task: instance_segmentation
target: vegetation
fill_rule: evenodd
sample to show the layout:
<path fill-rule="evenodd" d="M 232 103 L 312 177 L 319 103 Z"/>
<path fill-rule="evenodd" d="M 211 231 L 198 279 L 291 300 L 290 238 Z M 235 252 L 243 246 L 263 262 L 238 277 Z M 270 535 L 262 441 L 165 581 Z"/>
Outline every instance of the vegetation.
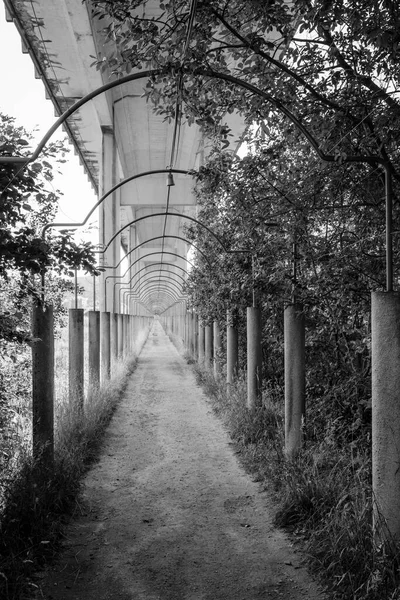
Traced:
<path fill-rule="evenodd" d="M 392 0 L 275 0 L 267 1 L 218 0 L 159 2 L 160 12 L 155 17 L 144 0 L 92 0 L 93 14 L 103 23 L 113 49 L 108 58 L 100 56 L 96 67 L 116 77 L 138 69 L 153 69 L 143 91 L 158 113 L 177 123 L 197 123 L 208 137 L 207 161 L 196 175 L 200 219 L 216 233 L 222 244 L 205 234 L 202 227 L 190 227 L 187 233 L 214 266 L 212 273 L 199 252 L 187 288 L 192 303 L 203 320 L 224 320 L 227 307 L 236 306 L 239 329 L 243 335 L 244 311 L 254 291 L 263 313 L 264 404 L 255 416 L 246 413 L 240 389 L 228 398 L 213 382 L 218 408 L 229 420 L 232 434 L 258 473 L 272 481 L 283 502 L 277 521 L 304 535 L 310 552 L 336 598 L 362 600 L 398 598 L 398 555 L 372 555 L 370 463 L 371 419 L 370 362 L 370 292 L 385 287 L 385 171 L 393 177 L 395 230 L 399 230 L 399 106 L 400 6 Z M 40 182 L 51 176 L 46 159 L 24 171 L 1 165 L 2 219 L 0 276 L 9 284 L 11 268 L 14 294 L 0 320 L 1 337 L 15 345 L 28 338 L 19 310 L 28 295 L 37 292 L 31 276 L 46 268 L 58 275 L 72 266 L 93 266 L 89 247 L 76 248 L 68 236 L 42 238 L 39 233 L 55 204 Z M 305 450 L 292 462 L 282 456 L 283 336 L 283 308 L 295 299 L 303 304 L 307 322 L 307 419 L 304 426 Z M 6 133 L 0 140 L 1 153 L 24 153 L 25 137 L 7 118 L 1 117 Z M 225 118 L 229 113 L 238 116 L 245 127 L 249 153 L 241 159 L 233 153 L 237 141 Z M 395 283 L 399 282 L 399 236 L 394 236 Z M 6 425 L 14 418 L 8 398 L 0 399 Z M 16 345 L 7 353 L 10 362 L 23 360 Z M 246 348 L 241 334 L 240 358 L 244 367 Z M 32 196 L 40 211 L 32 211 Z"/>
<path fill-rule="evenodd" d="M 224 421 L 236 446 L 236 452 L 244 465 L 272 496 L 277 505 L 276 524 L 288 529 L 294 539 L 301 542 L 310 558 L 310 566 L 330 596 L 336 600 L 397 600 L 400 592 L 399 571 L 400 551 L 394 546 L 377 554 L 373 547 L 371 520 L 372 505 L 370 479 L 370 456 L 367 448 L 355 449 L 350 445 L 338 447 L 337 437 L 329 436 L 308 442 L 303 452 L 293 460 L 287 460 L 283 451 L 283 407 L 279 395 L 264 394 L 262 407 L 252 414 L 246 408 L 246 383 L 240 379 L 227 395 L 225 380 L 216 379 L 212 373 L 196 365 L 195 370 L 199 381 L 212 401 L 214 410 Z M 315 422 L 319 423 L 320 415 L 311 407 L 307 419 L 307 429 L 313 429 Z M 327 429 L 337 432 L 338 425 L 328 418 Z M 343 435 L 349 433 L 343 425 Z"/>
<path fill-rule="evenodd" d="M 191 303 L 204 322 L 225 321 L 227 308 L 235 307 L 240 339 L 240 365 L 243 370 L 246 358 L 244 309 L 251 303 L 253 290 L 262 311 L 264 406 L 255 417 L 246 414 L 242 395 L 227 398 L 218 390 L 218 408 L 229 415 L 231 431 L 261 473 L 273 481 L 283 501 L 278 522 L 306 535 L 309 550 L 335 597 L 360 599 L 398 598 L 398 555 L 395 547 L 391 556 L 372 554 L 370 461 L 371 425 L 370 292 L 385 289 L 385 172 L 392 177 L 394 189 L 394 231 L 399 227 L 399 72 L 400 32 L 399 5 L 391 0 L 309 0 L 258 2 L 221 0 L 160 2 L 157 16 L 149 11 L 147 2 L 94 0 L 94 14 L 103 21 L 114 52 L 98 61 L 96 67 L 118 77 L 137 69 L 153 69 L 144 91 L 158 113 L 177 123 L 197 123 L 211 141 L 206 149 L 206 162 L 195 176 L 200 219 L 219 237 L 219 243 L 200 227 L 189 227 L 187 233 L 199 249 L 187 286 Z M 303 305 L 306 318 L 306 369 L 307 416 L 304 426 L 304 450 L 293 462 L 282 456 L 281 409 L 283 394 L 283 308 L 294 299 Z M 234 152 L 237 141 L 226 120 L 228 114 L 235 114 L 246 127 L 247 156 L 240 158 Z M 395 285 L 399 284 L 399 237 L 393 236 Z"/>
<path fill-rule="evenodd" d="M 44 234 L 44 226 L 54 220 L 60 193 L 52 188 L 53 170 L 59 162 L 63 162 L 66 150 L 63 143 L 56 142 L 48 145 L 41 159 L 24 167 L 7 164 L 0 164 L 0 448 L 0 596 L 7 600 L 16 599 L 26 587 L 31 575 L 42 563 L 43 559 L 54 551 L 58 533 L 68 511 L 74 507 L 74 500 L 80 484 L 79 478 L 94 455 L 99 438 L 122 392 L 127 372 L 132 366 L 125 366 L 111 387 L 92 394 L 86 404 L 84 417 L 66 411 L 66 398 L 58 391 L 55 468 L 51 475 L 42 473 L 32 460 L 31 343 L 30 312 L 31 300 L 43 294 L 42 277 L 45 271 L 44 301 L 53 304 L 57 336 L 65 323 L 66 311 L 63 299 L 73 288 L 70 277 L 76 267 L 97 274 L 91 243 L 76 244 L 68 231 Z M 22 127 L 17 127 L 13 118 L 0 114 L 0 151 L 2 155 L 27 156 L 31 137 Z"/>
<path fill-rule="evenodd" d="M 137 362 L 133 356 L 129 362 L 121 363 L 112 378 L 98 390 L 90 390 L 85 401 L 85 412 L 73 410 L 68 401 L 68 392 L 59 395 L 56 413 L 55 454 L 54 468 L 51 474 L 44 474 L 31 459 L 29 427 L 31 419 L 30 407 L 26 405 L 26 393 L 20 403 L 18 420 L 25 423 L 25 429 L 18 431 L 10 426 L 7 430 L 14 438 L 1 440 L 1 451 L 13 457 L 7 464 L 7 469 L 3 468 L 0 481 L 0 596 L 6 600 L 13 600 L 34 592 L 34 575 L 57 551 L 64 525 L 77 508 L 82 476 L 98 454 L 102 439 L 102 435 L 124 391 L 128 376 Z M 23 377 L 26 386 L 30 385 Z"/>

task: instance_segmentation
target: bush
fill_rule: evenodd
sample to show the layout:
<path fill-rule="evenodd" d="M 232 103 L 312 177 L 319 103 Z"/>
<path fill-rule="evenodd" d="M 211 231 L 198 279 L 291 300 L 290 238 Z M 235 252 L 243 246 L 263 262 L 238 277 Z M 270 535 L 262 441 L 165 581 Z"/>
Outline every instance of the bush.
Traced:
<path fill-rule="evenodd" d="M 246 388 L 244 380 L 239 380 L 227 394 L 225 382 L 214 378 L 211 372 L 196 365 L 195 370 L 198 381 L 210 397 L 215 413 L 221 417 L 237 447 L 237 451 L 243 464 L 274 496 L 276 503 L 275 524 L 286 529 L 304 544 L 309 560 L 310 567 L 320 580 L 330 597 L 336 600 L 400 600 L 400 548 L 395 544 L 377 549 L 374 545 L 372 533 L 372 504 L 370 438 L 358 432 L 353 443 L 345 419 L 341 422 L 336 419 L 325 420 L 323 442 L 317 442 L 315 436 L 307 434 L 303 450 L 293 459 L 287 459 L 284 453 L 283 404 L 277 393 L 265 390 L 262 406 L 252 413 L 246 409 Z M 321 428 L 320 405 L 308 409 L 305 434 Z"/>

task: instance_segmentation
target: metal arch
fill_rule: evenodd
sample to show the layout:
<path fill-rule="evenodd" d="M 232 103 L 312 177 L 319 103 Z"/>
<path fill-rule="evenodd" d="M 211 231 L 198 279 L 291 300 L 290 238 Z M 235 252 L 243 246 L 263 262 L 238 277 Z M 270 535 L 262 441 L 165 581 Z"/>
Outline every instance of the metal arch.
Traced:
<path fill-rule="evenodd" d="M 121 259 L 117 265 L 111 266 L 103 265 L 102 268 L 111 269 L 115 269 L 119 267 L 123 260 L 124 260 L 133 252 L 139 248 L 143 245 L 151 242 L 158 239 L 171 238 L 181 240 L 189 244 L 199 252 L 207 262 L 212 269 L 211 263 L 205 253 L 189 240 L 180 236 L 172 235 L 163 235 L 161 236 L 157 236 L 144 241 L 137 245 L 131 250 Z"/>
<path fill-rule="evenodd" d="M 0 163 L 22 164 L 22 168 L 37 158 L 52 135 L 63 122 L 84 104 L 106 91 L 120 85 L 136 80 L 157 75 L 171 73 L 171 68 L 166 69 L 152 69 L 130 74 L 117 80 L 104 85 L 91 92 L 76 102 L 59 117 L 43 138 L 32 155 L 27 157 L 0 157 Z M 191 75 L 198 75 L 223 80 L 248 90 L 264 99 L 274 106 L 280 112 L 285 115 L 306 138 L 319 157 L 325 162 L 336 162 L 334 156 L 325 154 L 314 137 L 289 109 L 278 100 L 266 92 L 243 80 L 228 74 L 221 73 L 200 67 L 190 71 Z M 358 156 L 348 155 L 343 162 L 352 162 L 374 164 L 379 163 L 384 169 L 385 176 L 386 224 L 386 285 L 387 291 L 393 291 L 393 250 L 392 246 L 393 226 L 393 208 L 392 175 L 389 161 L 377 155 L 365 156 Z M 188 71 L 181 65 L 180 70 L 182 74 Z"/>
<path fill-rule="evenodd" d="M 162 292 L 166 290 L 173 291 L 177 294 L 177 298 L 181 298 L 183 302 L 186 298 L 186 293 L 183 293 L 177 282 L 173 280 L 167 278 L 163 285 L 164 285 Z M 148 294 L 151 290 L 155 295 L 160 290 L 160 286 L 158 284 L 158 275 L 146 281 L 142 290 L 144 294 Z M 121 291 L 124 290 L 124 294 L 129 292 L 135 295 L 139 299 L 143 297 L 140 292 L 131 288 L 122 288 Z"/>
<path fill-rule="evenodd" d="M 161 254 L 161 250 L 160 252 L 155 252 L 149 253 L 141 257 L 131 264 L 123 275 L 110 275 L 106 277 L 104 281 L 105 303 L 105 309 L 107 309 L 106 302 L 107 304 L 107 299 L 106 288 L 108 279 L 112 279 L 121 278 L 125 277 L 125 276 L 131 268 L 141 260 L 145 259 L 148 256 L 156 255 Z M 164 251 L 164 254 L 172 255 L 185 260 L 189 264 L 193 266 L 193 263 L 186 258 L 176 253 L 173 253 L 168 251 Z"/>
<path fill-rule="evenodd" d="M 115 291 L 115 286 L 118 285 L 126 285 L 126 283 L 128 283 L 128 285 L 132 282 L 133 278 L 137 276 L 140 272 L 153 266 L 157 266 L 158 264 L 162 264 L 165 266 L 171 266 L 175 268 L 180 269 L 182 272 L 187 274 L 187 271 L 182 267 L 178 265 L 174 265 L 173 263 L 169 263 L 163 262 L 164 263 L 157 262 L 159 263 L 152 263 L 143 267 L 135 273 L 134 273 L 129 281 L 129 282 L 116 282 L 114 285 L 114 293 Z M 119 294 L 119 305 L 120 303 L 120 294 L 121 292 L 124 288 L 119 288 L 118 292 Z M 129 288 L 125 288 L 130 290 L 132 288 L 130 287 Z M 172 273 L 174 271 L 167 271 Z"/>
<path fill-rule="evenodd" d="M 159 290 L 155 287 L 152 289 L 147 290 L 145 296 L 142 297 L 142 302 L 146 304 L 147 303 L 149 302 L 151 295 L 152 294 L 156 295 L 157 294 Z M 170 296 L 176 300 L 180 297 L 174 290 L 171 290 L 165 289 L 162 291 L 162 295 L 166 295 Z"/>
<path fill-rule="evenodd" d="M 82 223 L 50 223 L 43 226 L 41 234 L 42 238 L 48 229 L 55 227 L 60 227 L 75 228 L 82 227 L 86 224 L 90 217 L 105 199 L 115 191 L 130 181 L 143 177 L 156 174 L 167 173 L 171 173 L 191 175 L 191 172 L 179 169 L 170 168 L 172 169 L 160 169 L 142 172 L 128 177 L 122 180 L 117 184 L 115 185 L 102 196 L 92 208 L 86 216 Z M 1 162 L 1 156 L 0 158 L 0 164 Z"/>
<path fill-rule="evenodd" d="M 172 280 L 166 279 L 160 283 L 158 276 L 148 279 L 143 285 L 143 289 L 139 291 L 135 290 L 131 290 L 135 293 L 137 293 L 140 299 L 143 299 L 146 294 L 149 290 L 149 288 L 156 293 L 163 293 L 164 290 L 169 289 L 170 291 L 174 290 L 178 297 L 183 297 L 181 288 L 177 283 Z"/>
<path fill-rule="evenodd" d="M 132 293 L 128 290 L 124 291 L 124 296 L 129 297 L 129 296 L 133 296 L 140 305 L 144 307 L 147 312 L 150 312 L 145 304 L 139 299 L 138 299 L 136 295 Z M 185 303 L 185 299 L 179 299 L 181 300 L 176 300 L 166 307 L 163 312 L 169 308 L 178 304 Z M 126 304 L 126 300 L 124 299 L 123 301 L 125 305 Z"/>
<path fill-rule="evenodd" d="M 147 281 L 152 280 L 156 277 L 161 280 L 170 281 L 180 286 L 181 291 L 182 289 L 182 282 L 166 275 L 159 275 L 163 272 L 169 272 L 165 270 L 161 270 L 159 271 L 151 271 L 148 273 L 143 275 L 143 277 L 148 277 L 146 276 L 150 275 L 154 276 L 147 279 L 141 279 L 137 281 L 131 289 L 136 292 L 138 289 L 137 287 L 138 285 L 140 290 L 140 284 L 144 285 Z M 140 291 L 136 293 L 140 294 Z"/>
<path fill-rule="evenodd" d="M 24 165 L 34 161 L 42 151 L 48 141 L 56 130 L 75 112 L 82 106 L 99 95 L 113 88 L 132 81 L 171 73 L 171 68 L 165 69 L 152 69 L 130 74 L 108 83 L 87 94 L 77 101 L 58 118 L 39 143 L 36 149 L 32 155 L 28 157 L 0 157 L 0 163 L 18 163 Z M 335 156 L 325 154 L 321 149 L 317 141 L 291 111 L 278 100 L 266 92 L 247 82 L 241 79 L 231 75 L 214 71 L 200 67 L 190 71 L 181 66 L 181 73 L 189 72 L 191 76 L 196 75 L 223 80 L 243 88 L 263 98 L 288 118 L 305 137 L 322 160 L 330 162 L 335 162 Z M 375 156 L 368 157 L 354 156 L 350 156 L 346 158 L 348 162 L 363 162 L 384 164 L 385 162 L 381 157 Z"/>
<path fill-rule="evenodd" d="M 143 290 L 137 291 L 132 288 L 132 291 L 137 292 L 139 296 L 141 295 L 142 291 L 145 291 L 147 285 L 150 283 L 158 282 L 161 278 L 163 280 L 163 284 L 167 283 L 172 285 L 179 293 L 182 293 L 182 289 L 179 284 L 179 283 L 165 276 L 161 276 L 157 275 L 154 277 L 152 277 L 143 282 Z"/>
<path fill-rule="evenodd" d="M 184 284 L 186 280 L 178 273 L 175 273 L 167 269 L 156 269 L 158 270 L 149 271 L 140 276 L 140 277 L 135 283 L 133 287 L 132 285 L 132 290 L 133 290 L 135 286 L 139 284 L 141 280 L 149 274 L 160 273 L 162 272 L 171 274 L 179 278 Z"/>
<path fill-rule="evenodd" d="M 178 217 L 189 220 L 197 224 L 207 230 L 222 247 L 225 253 L 233 252 L 237 252 L 227 250 L 225 246 L 218 236 L 208 227 L 193 217 L 179 213 L 165 211 L 160 213 L 155 213 L 143 216 L 133 220 L 125 225 L 117 232 L 112 236 L 106 246 L 101 250 L 94 252 L 100 254 L 106 252 L 109 247 L 118 235 L 128 227 L 134 224 L 152 217 L 163 216 L 173 216 Z M 273 224 L 275 227 L 276 223 Z"/>

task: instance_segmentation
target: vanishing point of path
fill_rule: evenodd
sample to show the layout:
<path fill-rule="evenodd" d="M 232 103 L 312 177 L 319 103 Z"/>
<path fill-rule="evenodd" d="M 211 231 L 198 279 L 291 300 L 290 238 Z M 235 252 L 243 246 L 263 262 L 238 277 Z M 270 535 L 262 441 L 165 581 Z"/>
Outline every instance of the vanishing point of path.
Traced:
<path fill-rule="evenodd" d="M 322 597 L 302 566 L 300 554 L 296 553 L 285 536 L 272 527 L 268 497 L 238 463 L 224 428 L 212 412 L 191 371 L 156 321 L 122 401 L 106 434 L 102 456 L 86 478 L 81 515 L 69 526 L 63 550 L 57 562 L 44 577 L 38 598 L 65 600 L 317 600 Z"/>

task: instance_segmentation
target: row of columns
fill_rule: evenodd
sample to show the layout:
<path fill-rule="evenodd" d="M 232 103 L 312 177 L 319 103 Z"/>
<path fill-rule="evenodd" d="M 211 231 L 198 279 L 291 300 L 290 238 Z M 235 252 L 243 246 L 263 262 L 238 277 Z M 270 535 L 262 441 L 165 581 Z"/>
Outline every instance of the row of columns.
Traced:
<path fill-rule="evenodd" d="M 51 468 L 54 456 L 54 380 L 55 376 L 54 353 L 54 333 L 53 310 L 51 306 L 45 306 L 38 300 L 34 305 L 32 317 L 32 329 L 34 341 L 32 345 L 32 369 L 33 385 L 32 390 L 33 412 L 33 450 L 34 458 L 39 460 L 42 466 Z M 88 388 L 90 392 L 109 379 L 118 360 L 126 358 L 132 353 L 139 335 L 149 330 L 153 318 L 95 311 L 88 311 Z M 84 411 L 84 339 L 85 335 L 84 310 L 79 308 L 69 310 L 69 336 L 68 353 L 69 357 L 68 378 L 70 404 L 79 411 Z"/>
<path fill-rule="evenodd" d="M 295 456 L 302 446 L 302 430 L 305 413 L 305 325 L 303 308 L 301 304 L 294 303 L 286 307 L 284 312 L 285 350 L 284 356 L 285 380 L 285 451 L 288 456 Z M 220 323 L 215 320 L 211 323 L 201 323 L 193 311 L 186 311 L 185 305 L 178 305 L 172 314 L 164 315 L 164 326 L 167 331 L 182 338 L 186 351 L 197 361 L 213 371 L 216 377 L 221 376 L 223 362 Z M 247 307 L 247 406 L 249 410 L 254 410 L 261 405 L 262 371 L 262 335 L 261 312 L 257 306 Z M 238 350 L 239 346 L 237 320 L 233 311 L 228 310 L 226 325 L 226 382 L 228 387 L 233 384 L 238 373 Z"/>
<path fill-rule="evenodd" d="M 372 297 L 371 322 L 372 326 L 372 464 L 374 535 L 377 544 L 400 540 L 400 401 L 400 294 L 395 292 L 373 292 Z M 305 319 L 302 305 L 295 303 L 285 307 L 284 315 L 285 424 L 285 452 L 288 457 L 296 456 L 302 444 L 302 427 L 305 416 Z M 184 317 L 189 324 L 184 330 L 183 335 L 186 348 L 190 351 L 193 346 L 191 322 L 197 332 L 197 346 L 193 354 L 197 360 L 219 376 L 221 372 L 221 340 L 219 323 L 207 324 L 199 323 L 193 313 L 188 312 Z M 247 311 L 247 407 L 252 410 L 261 403 L 261 372 L 262 358 L 260 309 L 251 306 Z M 228 311 L 226 331 L 226 369 L 227 385 L 232 384 L 237 374 L 238 360 L 238 331 L 232 313 Z M 169 329 L 169 317 L 165 317 L 164 324 Z M 175 324 L 175 332 L 180 328 Z"/>
<path fill-rule="evenodd" d="M 400 460 L 400 404 L 398 400 L 400 385 L 400 293 L 377 292 L 372 294 L 372 407 L 373 421 L 372 438 L 374 517 L 375 529 L 384 540 L 400 538 L 400 471 L 398 467 Z M 33 312 L 33 419 L 34 453 L 51 463 L 53 448 L 54 396 L 54 345 L 52 308 L 42 306 L 38 301 Z M 305 338 L 304 313 L 301 304 L 286 306 L 284 317 L 285 365 L 285 446 L 287 455 L 293 456 L 301 446 L 302 421 L 305 413 Z M 89 316 L 89 360 L 90 384 L 110 376 L 111 360 L 129 349 L 135 330 L 135 317 L 90 311 Z M 219 323 L 207 324 L 199 323 L 197 316 L 180 305 L 174 313 L 164 317 L 164 327 L 182 338 L 188 351 L 200 362 L 213 369 L 216 376 L 221 374 L 221 339 Z M 247 340 L 248 408 L 252 408 L 261 402 L 261 322 L 259 309 L 251 306 L 247 311 Z M 71 400 L 82 404 L 83 400 L 83 318 L 82 309 L 72 309 L 70 313 L 70 360 Z M 238 331 L 232 313 L 227 313 L 226 344 L 227 385 L 232 384 L 237 373 L 238 359 Z M 148 325 L 149 319 L 141 317 L 141 327 Z"/>

